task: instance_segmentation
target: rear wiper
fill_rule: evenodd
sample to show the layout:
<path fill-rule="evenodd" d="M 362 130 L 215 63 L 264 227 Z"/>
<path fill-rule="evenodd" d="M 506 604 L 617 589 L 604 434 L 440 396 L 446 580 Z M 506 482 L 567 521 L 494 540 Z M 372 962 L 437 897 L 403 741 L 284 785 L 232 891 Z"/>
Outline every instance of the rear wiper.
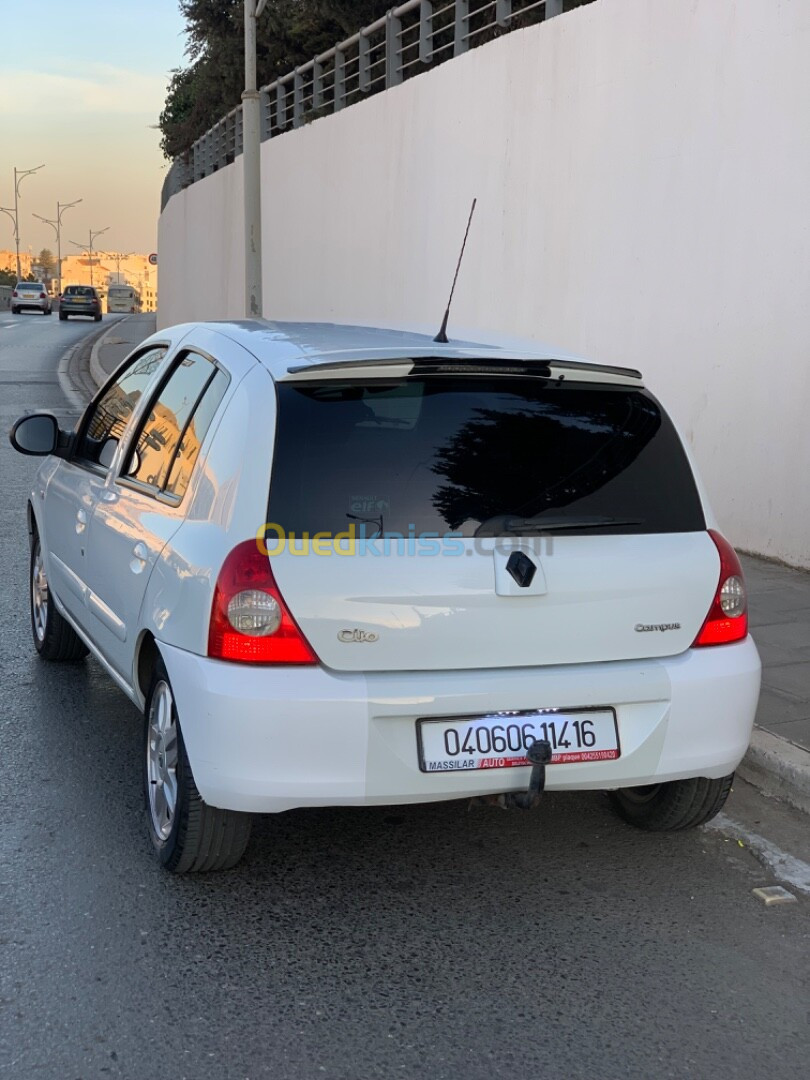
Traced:
<path fill-rule="evenodd" d="M 550 532 L 560 532 L 644 524 L 642 519 L 616 518 L 605 516 L 595 516 L 584 518 L 553 517 L 548 515 L 525 518 L 505 514 L 495 516 L 483 522 L 476 530 L 475 536 L 488 536 L 508 534 L 538 534 Z"/>

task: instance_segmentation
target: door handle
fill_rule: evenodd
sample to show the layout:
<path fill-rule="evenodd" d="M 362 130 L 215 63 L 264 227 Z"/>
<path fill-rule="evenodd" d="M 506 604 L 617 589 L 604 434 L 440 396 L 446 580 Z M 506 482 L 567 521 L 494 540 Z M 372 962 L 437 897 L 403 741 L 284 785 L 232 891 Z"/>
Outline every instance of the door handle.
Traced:
<path fill-rule="evenodd" d="M 140 574 L 144 569 L 148 560 L 148 550 L 146 546 L 143 542 L 137 542 L 133 548 L 133 558 L 130 562 L 130 569 L 135 574 Z"/>
<path fill-rule="evenodd" d="M 76 516 L 76 526 L 75 526 L 77 534 L 81 534 L 85 530 L 87 523 L 87 512 L 83 509 L 79 509 Z"/>

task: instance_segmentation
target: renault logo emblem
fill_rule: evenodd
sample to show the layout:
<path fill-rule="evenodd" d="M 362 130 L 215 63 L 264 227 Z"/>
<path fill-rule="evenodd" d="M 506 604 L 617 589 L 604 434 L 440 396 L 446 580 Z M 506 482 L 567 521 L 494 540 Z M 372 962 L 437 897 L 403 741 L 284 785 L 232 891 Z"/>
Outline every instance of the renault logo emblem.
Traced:
<path fill-rule="evenodd" d="M 518 551 L 512 553 L 507 561 L 506 568 L 519 587 L 524 588 L 528 587 L 531 583 L 535 575 L 537 567 L 531 559 L 523 552 Z"/>

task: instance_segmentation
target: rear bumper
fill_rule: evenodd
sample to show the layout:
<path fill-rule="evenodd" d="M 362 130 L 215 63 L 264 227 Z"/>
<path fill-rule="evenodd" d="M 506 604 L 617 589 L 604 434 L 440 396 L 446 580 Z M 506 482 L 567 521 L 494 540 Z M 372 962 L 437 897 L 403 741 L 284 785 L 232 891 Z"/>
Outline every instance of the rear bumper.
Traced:
<path fill-rule="evenodd" d="M 416 720 L 420 717 L 486 713 L 494 710 L 611 705 L 616 708 L 622 751 L 618 760 L 549 766 L 546 784 L 548 790 L 609 789 L 697 776 L 716 778 L 732 773 L 747 749 L 759 694 L 761 665 L 751 637 L 741 643 L 687 652 L 674 658 L 545 668 L 422 673 L 340 674 L 320 668 L 254 668 L 206 659 L 164 644 L 161 648 L 173 686 L 188 755 L 201 796 L 211 805 L 242 811 L 275 812 L 303 806 L 388 804 L 437 801 L 525 789 L 530 769 L 519 768 L 458 773 L 421 773 L 417 759 Z"/>

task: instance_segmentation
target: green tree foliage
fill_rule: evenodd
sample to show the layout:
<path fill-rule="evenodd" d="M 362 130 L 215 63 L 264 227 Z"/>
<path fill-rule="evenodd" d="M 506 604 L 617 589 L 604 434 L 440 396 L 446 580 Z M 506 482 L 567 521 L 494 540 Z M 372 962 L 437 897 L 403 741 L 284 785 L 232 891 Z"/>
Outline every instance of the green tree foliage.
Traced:
<path fill-rule="evenodd" d="M 180 9 L 187 22 L 189 65 L 173 71 L 159 125 L 162 134 L 161 147 L 166 157 L 172 159 L 184 153 L 198 137 L 240 102 L 244 81 L 244 0 L 180 0 Z M 392 6 L 392 0 L 269 0 L 257 26 L 258 85 L 264 85 L 333 46 L 382 15 Z"/>
<path fill-rule="evenodd" d="M 40 251 L 38 258 L 38 262 L 42 269 L 44 277 L 47 280 L 53 276 L 56 265 L 56 258 L 50 249 L 45 248 Z"/>
<path fill-rule="evenodd" d="M 6 269 L 0 269 L 0 285 L 6 285 L 13 286 L 17 284 L 18 279 L 15 271 Z M 33 282 L 37 280 L 31 272 L 26 275 L 24 275 L 18 280 L 26 282 Z"/>

